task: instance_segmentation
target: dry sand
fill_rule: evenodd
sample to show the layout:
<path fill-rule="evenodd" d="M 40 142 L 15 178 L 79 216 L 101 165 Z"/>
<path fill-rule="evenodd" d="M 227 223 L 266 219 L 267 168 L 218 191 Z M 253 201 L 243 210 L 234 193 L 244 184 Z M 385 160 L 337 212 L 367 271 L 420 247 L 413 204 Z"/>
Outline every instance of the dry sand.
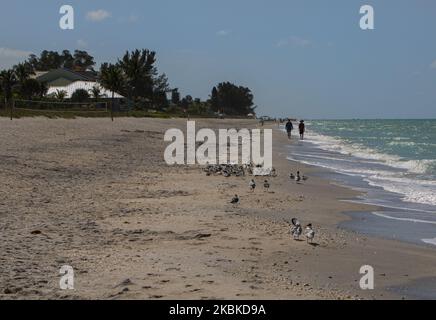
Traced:
<path fill-rule="evenodd" d="M 183 128 L 187 125 L 184 120 L 142 119 L 122 118 L 112 123 L 107 119 L 52 120 L 43 118 L 12 120 L 0 119 L 0 299 L 362 299 L 402 298 L 385 288 L 422 278 L 435 276 L 436 253 L 429 248 L 367 237 L 338 229 L 338 223 L 348 218 L 340 212 L 369 210 L 370 208 L 337 200 L 355 196 L 354 192 L 311 175 L 317 169 L 286 161 L 287 140 L 281 132 L 274 130 L 274 165 L 280 176 L 270 179 L 271 189 L 269 193 L 259 188 L 252 194 L 248 189 L 249 178 L 206 176 L 199 167 L 167 167 L 163 158 L 165 129 L 176 127 Z M 304 223 L 312 222 L 317 232 L 316 245 L 291 240 L 288 225 L 282 220 L 297 217 Z M 256 127 L 256 122 L 231 120 L 197 120 L 197 128 Z M 359 288 L 359 268 L 367 263 L 375 268 L 376 290 L 364 291 Z M 68 264 L 75 269 L 75 290 L 59 290 L 59 268 Z M 288 173 L 298 169 L 311 177 L 304 185 L 297 185 L 288 178 Z M 228 203 L 235 193 L 241 195 L 241 204 L 236 209 Z"/>

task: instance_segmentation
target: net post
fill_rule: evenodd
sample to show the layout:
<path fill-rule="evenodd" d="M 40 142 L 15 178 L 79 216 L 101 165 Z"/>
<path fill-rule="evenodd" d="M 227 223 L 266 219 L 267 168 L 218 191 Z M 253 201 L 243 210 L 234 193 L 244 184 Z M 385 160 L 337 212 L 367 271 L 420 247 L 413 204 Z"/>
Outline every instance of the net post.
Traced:
<path fill-rule="evenodd" d="M 112 123 L 114 121 L 114 117 L 113 114 L 114 110 L 112 109 L 114 109 L 113 104 L 113 100 L 111 103 L 111 117 Z"/>
<path fill-rule="evenodd" d="M 13 120 L 13 112 L 15 104 L 15 100 L 13 98 L 10 105 L 10 120 Z"/>

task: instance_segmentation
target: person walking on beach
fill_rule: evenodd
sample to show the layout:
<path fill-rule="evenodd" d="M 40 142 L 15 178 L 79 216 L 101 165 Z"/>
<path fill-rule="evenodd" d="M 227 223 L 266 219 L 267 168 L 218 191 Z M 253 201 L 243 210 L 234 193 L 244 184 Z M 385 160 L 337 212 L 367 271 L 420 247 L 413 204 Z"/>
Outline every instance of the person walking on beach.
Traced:
<path fill-rule="evenodd" d="M 286 130 L 288 135 L 288 139 L 291 139 L 293 127 L 293 125 L 290 119 L 288 119 L 288 122 L 286 124 Z"/>
<path fill-rule="evenodd" d="M 305 129 L 305 125 L 304 120 L 301 120 L 299 126 L 300 139 L 303 140 L 304 140 Z"/>

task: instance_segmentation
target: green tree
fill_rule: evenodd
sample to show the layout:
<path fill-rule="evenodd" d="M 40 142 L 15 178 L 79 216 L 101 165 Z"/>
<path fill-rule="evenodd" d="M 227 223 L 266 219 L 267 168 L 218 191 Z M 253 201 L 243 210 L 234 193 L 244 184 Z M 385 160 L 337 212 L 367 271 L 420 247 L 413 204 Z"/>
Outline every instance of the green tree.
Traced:
<path fill-rule="evenodd" d="M 91 94 L 93 99 L 94 98 L 97 102 L 98 100 L 101 96 L 101 89 L 97 86 L 95 84 L 91 90 Z"/>
<path fill-rule="evenodd" d="M 26 99 L 30 100 L 34 98 L 35 97 L 39 97 L 41 88 L 40 83 L 35 79 L 26 79 L 20 85 L 20 92 L 22 96 Z"/>
<path fill-rule="evenodd" d="M 40 82 L 39 85 L 40 89 L 39 92 L 39 96 L 41 99 L 45 97 L 47 93 L 49 88 L 48 87 L 47 83 L 43 82 Z"/>
<path fill-rule="evenodd" d="M 67 96 L 67 92 L 64 90 L 56 90 L 56 93 L 54 95 L 55 99 L 60 100 L 58 101 L 63 101 L 66 97 Z"/>
<path fill-rule="evenodd" d="M 111 111 L 111 117 L 113 122 L 114 101 L 115 102 L 114 96 L 115 92 L 121 92 L 124 90 L 125 82 L 121 69 L 115 65 L 106 63 L 101 66 L 100 73 L 100 81 L 103 87 L 112 92 Z"/>
<path fill-rule="evenodd" d="M 17 79 L 14 70 L 10 69 L 11 70 L 5 70 L 1 71 L 0 76 L 0 85 L 1 85 L 6 104 L 7 105 L 12 97 L 12 91 L 13 87 L 17 84 Z"/>
<path fill-rule="evenodd" d="M 69 50 L 63 50 L 62 55 L 61 55 L 63 63 L 62 66 L 63 68 L 72 69 L 74 68 L 75 60 L 73 56 L 70 52 Z"/>
<path fill-rule="evenodd" d="M 153 89 L 153 98 L 152 100 L 154 105 L 161 109 L 168 106 L 168 104 L 167 93 L 171 91 L 169 87 L 168 80 L 167 76 L 164 74 L 162 74 L 154 80 Z"/>
<path fill-rule="evenodd" d="M 216 97 L 220 111 L 222 110 L 225 114 L 234 115 L 243 115 L 245 116 L 250 113 L 254 112 L 253 103 L 253 95 L 250 89 L 245 87 L 235 85 L 229 82 L 224 82 L 219 84 L 216 88 Z"/>
<path fill-rule="evenodd" d="M 214 112 L 219 112 L 219 104 L 218 91 L 216 87 L 213 87 L 212 92 L 210 98 L 211 107 Z"/>
<path fill-rule="evenodd" d="M 137 49 L 131 52 L 127 51 L 123 57 L 119 60 L 117 64 L 124 74 L 126 81 L 125 94 L 131 99 L 135 101 L 140 97 L 144 98 L 153 99 L 153 91 L 154 77 L 157 73 L 154 65 L 156 61 L 156 53 L 147 49 L 139 50 Z"/>
<path fill-rule="evenodd" d="M 95 66 L 94 57 L 89 54 L 88 52 L 79 50 L 75 50 L 74 55 L 71 54 L 69 50 L 63 50 L 61 54 L 55 51 L 43 50 L 39 56 L 32 54 L 26 62 L 31 66 L 33 70 L 42 71 L 48 71 L 52 69 L 65 68 L 72 69 L 78 71 L 94 71 L 93 67 Z"/>
<path fill-rule="evenodd" d="M 61 67 L 62 65 L 62 58 L 59 54 L 58 52 L 45 50 L 41 52 L 40 57 L 34 56 L 36 55 L 31 55 L 30 58 L 29 63 L 31 63 L 33 68 L 36 70 L 41 71 L 48 71 L 52 69 L 56 69 Z"/>
<path fill-rule="evenodd" d="M 182 99 L 180 103 L 180 106 L 183 108 L 181 109 L 188 110 L 190 108 L 193 102 L 193 99 L 191 95 L 188 95 Z"/>
<path fill-rule="evenodd" d="M 180 103 L 180 94 L 177 88 L 176 88 L 172 90 L 171 95 L 171 100 L 172 104 L 177 105 L 181 104 Z"/>
<path fill-rule="evenodd" d="M 25 80 L 29 79 L 30 76 L 34 74 L 34 71 L 32 67 L 28 62 L 24 62 L 17 65 L 13 68 L 16 75 L 17 79 L 20 84 L 23 84 Z"/>
<path fill-rule="evenodd" d="M 93 66 L 94 68 L 95 64 L 94 57 L 90 55 L 85 51 L 77 50 L 75 50 L 74 55 L 74 62 L 73 69 L 77 71 L 94 71 Z"/>
<path fill-rule="evenodd" d="M 86 102 L 90 97 L 88 91 L 84 89 L 78 89 L 72 94 L 71 99 L 72 101 L 82 103 L 82 102 Z"/>
<path fill-rule="evenodd" d="M 33 68 L 28 62 L 24 62 L 14 66 L 13 69 L 17 79 L 18 83 L 18 91 L 21 96 L 29 99 L 33 96 L 35 91 L 37 92 L 39 89 L 39 84 L 34 82 L 37 80 L 29 79 L 30 75 L 34 74 Z M 37 85 L 38 89 L 35 89 Z M 33 80 L 35 81 L 29 81 Z"/>

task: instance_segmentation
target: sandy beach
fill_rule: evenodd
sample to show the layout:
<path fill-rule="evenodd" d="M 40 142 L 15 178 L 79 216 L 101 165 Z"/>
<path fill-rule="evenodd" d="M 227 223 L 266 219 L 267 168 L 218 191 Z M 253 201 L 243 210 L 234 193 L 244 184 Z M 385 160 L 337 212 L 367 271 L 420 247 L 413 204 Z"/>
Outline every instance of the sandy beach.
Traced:
<path fill-rule="evenodd" d="M 279 174 L 270 180 L 271 187 L 268 193 L 260 187 L 263 179 L 256 179 L 259 186 L 253 194 L 248 190 L 250 176 L 238 177 L 207 176 L 199 166 L 167 166 L 163 157 L 165 147 L 164 132 L 170 128 L 186 129 L 186 119 L 146 119 L 120 118 L 112 122 L 108 119 L 62 119 L 26 118 L 12 121 L 0 117 L 0 291 L 0 299 L 400 299 L 407 296 L 391 288 L 405 286 L 436 277 L 434 248 L 369 237 L 338 228 L 338 224 L 350 218 L 343 212 L 362 212 L 374 209 L 369 206 L 340 201 L 355 197 L 357 193 L 317 176 L 318 169 L 287 160 L 288 138 L 273 124 L 273 164 Z M 283 220 L 298 217 L 304 224 L 312 223 L 316 231 L 315 245 L 290 239 L 289 227 Z M 197 128 L 255 128 L 259 123 L 251 120 L 197 120 Z M 359 268 L 369 264 L 375 268 L 375 290 L 361 290 Z M 75 273 L 75 290 L 61 290 L 59 269 L 64 265 L 73 266 Z M 289 173 L 298 170 L 309 176 L 309 180 L 300 186 L 289 179 Z M 228 203 L 235 193 L 241 196 L 241 205 L 234 207 Z"/>

